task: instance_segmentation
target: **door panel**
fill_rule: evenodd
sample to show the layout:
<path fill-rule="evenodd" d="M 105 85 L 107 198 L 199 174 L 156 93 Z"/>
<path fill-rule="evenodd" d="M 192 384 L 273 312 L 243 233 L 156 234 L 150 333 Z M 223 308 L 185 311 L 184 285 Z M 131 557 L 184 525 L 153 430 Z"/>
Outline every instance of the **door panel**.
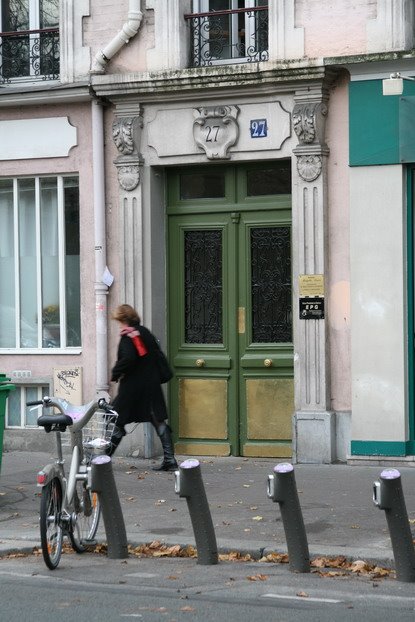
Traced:
<path fill-rule="evenodd" d="M 176 449 L 177 453 L 229 455 L 231 451 L 231 444 L 237 444 L 237 433 L 236 422 L 229 417 L 229 412 L 235 411 L 235 379 L 234 358 L 236 339 L 232 308 L 235 303 L 236 286 L 229 278 L 234 271 L 233 258 L 235 254 L 235 235 L 229 214 L 176 216 L 169 219 L 170 273 L 170 354 L 175 370 L 175 377 L 170 384 L 173 428 L 178 434 Z"/>
<path fill-rule="evenodd" d="M 212 209 L 204 208 L 211 213 L 202 213 L 203 199 L 194 206 L 195 214 L 178 209 L 169 213 L 169 355 L 175 369 L 175 378 L 169 383 L 170 408 L 177 453 L 197 455 L 291 456 L 291 418 L 294 410 L 293 397 L 293 375 L 291 285 L 291 219 L 290 202 L 279 202 L 267 195 L 263 198 L 250 198 L 245 176 L 238 170 L 233 179 L 245 180 L 238 184 L 233 205 L 228 173 L 222 208 L 217 198 Z"/>
<path fill-rule="evenodd" d="M 291 245 L 290 214 L 285 211 L 255 211 L 241 214 L 239 230 L 239 252 L 240 258 L 239 281 L 239 306 L 246 309 L 245 330 L 239 330 L 239 366 L 240 434 L 241 454 L 251 456 L 291 456 L 291 420 L 293 411 L 292 346 Z"/>

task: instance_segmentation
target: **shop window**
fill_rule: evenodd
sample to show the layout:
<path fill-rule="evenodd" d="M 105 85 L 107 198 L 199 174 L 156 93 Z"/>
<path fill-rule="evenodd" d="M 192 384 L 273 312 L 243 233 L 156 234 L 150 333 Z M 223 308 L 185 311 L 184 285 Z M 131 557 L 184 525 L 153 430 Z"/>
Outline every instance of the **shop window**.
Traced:
<path fill-rule="evenodd" d="M 37 419 L 40 413 L 39 409 L 34 409 L 26 406 L 27 401 L 36 401 L 49 394 L 49 386 L 41 385 L 17 385 L 15 390 L 10 392 L 6 402 L 6 428 L 18 428 L 37 427 Z"/>
<path fill-rule="evenodd" d="M 79 193 L 77 177 L 49 177 L 0 179 L 0 349 L 34 351 L 49 349 L 63 349 L 81 346 L 80 319 L 80 259 L 79 236 Z"/>

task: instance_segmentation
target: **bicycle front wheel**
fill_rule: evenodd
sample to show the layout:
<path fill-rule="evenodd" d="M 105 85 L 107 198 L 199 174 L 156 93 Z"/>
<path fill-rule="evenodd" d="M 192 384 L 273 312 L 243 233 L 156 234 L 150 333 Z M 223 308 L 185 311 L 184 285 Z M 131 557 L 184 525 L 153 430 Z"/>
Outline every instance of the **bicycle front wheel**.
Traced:
<path fill-rule="evenodd" d="M 62 552 L 63 536 L 63 532 L 61 524 L 62 496 L 62 489 L 59 479 L 55 477 L 47 485 L 42 488 L 42 492 L 40 510 L 40 530 L 42 554 L 47 567 L 52 570 L 58 566 Z"/>
<path fill-rule="evenodd" d="M 76 518 L 70 533 L 70 538 L 73 549 L 79 553 L 83 553 L 91 546 L 95 544 L 94 539 L 98 528 L 100 517 L 100 504 L 98 494 L 88 489 L 85 482 L 77 481 L 74 497 L 74 507 Z"/>

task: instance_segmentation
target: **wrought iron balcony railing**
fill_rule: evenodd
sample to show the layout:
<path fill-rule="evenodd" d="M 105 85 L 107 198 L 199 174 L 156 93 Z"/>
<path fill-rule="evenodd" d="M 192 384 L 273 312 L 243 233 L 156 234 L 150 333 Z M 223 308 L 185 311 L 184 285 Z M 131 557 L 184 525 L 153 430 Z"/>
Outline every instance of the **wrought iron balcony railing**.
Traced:
<path fill-rule="evenodd" d="M 212 11 L 194 14 L 188 14 L 184 16 L 191 29 L 191 54 L 193 66 L 202 66 L 225 63 L 246 62 L 254 62 L 268 60 L 268 6 L 262 6 L 241 9 Z"/>
<path fill-rule="evenodd" d="M 40 78 L 44 80 L 55 80 L 59 78 L 59 60 L 60 52 L 58 28 L 47 28 L 47 29 L 6 32 L 0 33 L 0 83 L 10 83 L 15 80 Z"/>

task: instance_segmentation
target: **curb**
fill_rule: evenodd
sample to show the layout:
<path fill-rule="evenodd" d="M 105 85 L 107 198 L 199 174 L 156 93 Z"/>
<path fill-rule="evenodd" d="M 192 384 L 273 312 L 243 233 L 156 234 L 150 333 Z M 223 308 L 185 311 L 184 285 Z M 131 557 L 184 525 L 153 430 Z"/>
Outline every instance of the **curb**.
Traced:
<path fill-rule="evenodd" d="M 372 550 L 340 550 L 334 547 L 330 547 L 323 549 L 315 546 L 309 547 L 310 559 L 321 558 L 335 559 L 341 557 L 349 562 L 362 561 L 370 565 L 378 566 L 395 570 L 395 562 L 393 556 L 387 553 L 375 556 Z M 246 547 L 236 547 L 228 544 L 224 544 L 218 547 L 218 553 L 226 555 L 232 553 L 237 553 L 242 557 L 249 555 L 255 562 L 262 558 L 270 554 L 285 555 L 289 552 L 285 546 L 276 547 L 267 546 L 261 547 L 250 546 Z M 9 540 L 2 540 L 0 543 L 0 558 L 15 553 L 21 553 L 27 555 L 33 554 L 33 549 L 37 548 L 40 549 L 40 541 L 29 540 L 27 541 L 13 539 Z M 179 546 L 184 549 L 188 546 L 195 546 L 194 540 L 190 539 L 186 541 L 174 542 L 159 540 L 153 536 L 139 540 L 128 540 L 128 546 L 134 548 L 146 545 L 154 541 L 159 541 L 162 545 L 168 547 Z"/>

